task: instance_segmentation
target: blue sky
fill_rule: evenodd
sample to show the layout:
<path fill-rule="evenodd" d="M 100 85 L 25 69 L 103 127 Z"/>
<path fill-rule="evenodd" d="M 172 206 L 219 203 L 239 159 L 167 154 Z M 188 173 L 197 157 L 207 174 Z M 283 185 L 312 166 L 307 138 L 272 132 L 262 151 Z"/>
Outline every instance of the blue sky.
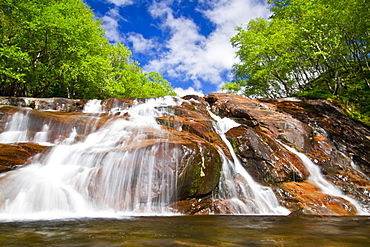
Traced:
<path fill-rule="evenodd" d="M 230 43 L 230 38 L 236 34 L 235 27 L 246 25 L 249 20 L 259 17 L 266 18 L 271 14 L 265 0 L 84 0 L 93 10 L 96 17 L 101 19 L 108 39 L 112 42 L 121 42 L 130 48 L 133 53 L 133 59 L 139 62 L 145 71 L 153 71 L 161 73 L 165 79 L 169 81 L 179 95 L 192 94 L 206 94 L 219 91 L 223 84 L 231 80 L 231 66 L 236 63 L 235 52 Z"/>

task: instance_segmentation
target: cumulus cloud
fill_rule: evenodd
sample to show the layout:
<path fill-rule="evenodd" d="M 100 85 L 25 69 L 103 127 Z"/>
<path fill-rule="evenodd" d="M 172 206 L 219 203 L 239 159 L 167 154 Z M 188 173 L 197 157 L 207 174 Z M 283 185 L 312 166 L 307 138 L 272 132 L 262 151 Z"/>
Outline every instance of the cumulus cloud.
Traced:
<path fill-rule="evenodd" d="M 124 19 L 119 13 L 119 8 L 116 7 L 111 9 L 100 19 L 104 22 L 103 23 L 102 27 L 104 28 L 106 32 L 106 36 L 109 40 L 114 42 L 118 42 L 122 40 L 122 36 L 119 30 L 119 21 Z"/>
<path fill-rule="evenodd" d="M 216 28 L 207 36 L 203 35 L 194 20 L 181 16 L 175 18 L 174 11 L 171 7 L 171 1 L 154 2 L 151 6 L 149 10 L 153 18 L 161 18 L 162 22 L 161 29 L 169 31 L 170 37 L 164 44 L 165 51 L 157 58 L 151 61 L 145 67 L 146 70 L 153 70 L 177 79 L 182 78 L 186 80 L 190 80 L 194 82 L 193 87 L 197 90 L 202 89 L 201 81 L 209 82 L 219 87 L 224 83 L 225 77 L 225 72 L 229 71 L 235 62 L 235 52 L 230 43 L 230 38 L 236 34 L 235 27 L 246 23 L 250 20 L 257 17 L 266 17 L 270 14 L 266 4 L 252 0 L 199 0 L 203 7 L 197 10 L 206 18 L 214 24 Z"/>
<path fill-rule="evenodd" d="M 236 34 L 235 27 L 243 25 L 257 17 L 267 17 L 271 14 L 265 0 L 197 0 L 197 11 L 213 28 L 206 34 L 202 33 L 201 27 L 189 16 L 182 16 L 180 10 L 174 7 L 185 3 L 181 0 L 149 0 L 148 10 L 156 25 L 163 33 L 162 37 L 167 38 L 159 44 L 155 36 L 147 40 L 142 34 L 132 32 L 124 34 L 119 31 L 120 25 L 126 21 L 118 11 L 123 7 L 133 4 L 139 4 L 140 0 L 105 0 L 116 5 L 101 18 L 104 23 L 103 27 L 106 31 L 107 38 L 113 42 L 120 42 L 131 45 L 134 54 L 145 54 L 147 61 L 143 68 L 147 71 L 160 72 L 167 79 L 171 81 L 183 81 L 192 85 L 185 84 L 185 88 L 189 86 L 196 91 L 204 89 L 204 83 L 214 84 L 219 90 L 223 84 L 231 79 L 231 69 L 233 64 L 237 62 L 234 49 L 230 43 L 230 38 Z"/>
<path fill-rule="evenodd" d="M 134 33 L 130 33 L 128 34 L 127 35 L 127 40 L 132 43 L 133 52 L 138 53 L 145 53 L 149 51 L 155 47 L 155 43 L 152 39 L 148 39 L 144 38 L 142 34 Z"/>
<path fill-rule="evenodd" d="M 192 87 L 190 87 L 186 89 L 180 88 L 174 88 L 175 94 L 176 92 L 178 96 L 182 97 L 188 95 L 193 95 L 204 96 L 204 93 L 203 92 L 199 90 L 196 90 Z"/>
<path fill-rule="evenodd" d="M 111 3 L 117 6 L 125 6 L 129 5 L 134 4 L 134 1 L 132 0 L 107 0 L 107 2 Z"/>

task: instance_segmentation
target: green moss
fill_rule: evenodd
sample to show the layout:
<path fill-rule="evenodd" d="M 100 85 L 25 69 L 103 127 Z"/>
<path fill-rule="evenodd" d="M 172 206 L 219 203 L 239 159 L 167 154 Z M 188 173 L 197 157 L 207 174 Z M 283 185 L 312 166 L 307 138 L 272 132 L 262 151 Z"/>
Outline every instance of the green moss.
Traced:
<path fill-rule="evenodd" d="M 200 183 L 201 176 L 200 175 L 202 167 L 202 162 L 201 160 L 197 162 L 196 161 L 196 165 L 194 165 L 194 168 L 192 172 L 193 172 L 194 176 L 192 183 L 192 186 L 189 192 L 189 196 L 196 196 L 199 191 Z"/>

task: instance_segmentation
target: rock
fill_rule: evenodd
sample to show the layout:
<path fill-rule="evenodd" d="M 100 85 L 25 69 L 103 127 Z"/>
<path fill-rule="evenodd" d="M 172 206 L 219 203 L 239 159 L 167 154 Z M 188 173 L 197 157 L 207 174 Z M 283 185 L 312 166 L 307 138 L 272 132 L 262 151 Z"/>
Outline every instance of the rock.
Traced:
<path fill-rule="evenodd" d="M 133 136 L 121 141 L 127 143 L 123 146 L 117 145 L 113 151 L 118 153 L 131 152 L 145 153 L 149 157 L 156 157 L 154 167 L 158 174 L 165 169 L 171 169 L 177 176 L 176 201 L 170 206 L 174 212 L 192 215 L 217 214 L 231 214 L 236 213 L 230 205 L 230 198 L 217 198 L 218 188 L 223 159 L 220 149 L 228 159 L 232 159 L 232 154 L 217 132 L 209 110 L 223 117 L 231 118 L 241 125 L 229 130 L 226 135 L 236 155 L 250 175 L 259 183 L 273 189 L 281 204 L 293 212 L 290 216 L 309 215 L 354 215 L 358 212 L 351 203 L 342 198 L 325 194 L 310 179 L 310 173 L 300 158 L 285 147 L 287 145 L 308 156 L 321 170 L 325 178 L 346 195 L 357 200 L 370 213 L 370 128 L 344 115 L 342 110 L 328 101 L 299 98 L 275 99 L 250 99 L 230 94 L 214 93 L 203 97 L 189 96 L 173 99 L 183 103 L 179 106 L 158 106 L 157 109 L 165 109 L 169 114 L 155 119 L 164 128 L 156 129 L 143 129 Z M 75 128 L 77 135 L 75 141 L 81 141 L 90 133 L 98 129 L 111 119 L 120 118 L 126 119 L 130 117 L 128 113 L 112 115 L 111 110 L 119 107 L 121 112 L 132 106 L 146 101 L 149 99 L 107 99 L 102 101 L 102 108 L 106 113 L 98 115 L 81 113 L 86 100 L 14 98 L 0 96 L 0 133 L 6 128 L 5 124 L 11 116 L 18 112 L 22 112 L 28 116 L 28 136 L 33 137 L 47 123 L 50 129 L 50 142 L 64 141 Z M 1 144 L 0 148 L 3 171 L 11 170 L 27 162 L 29 158 L 46 148 L 36 144 Z M 90 192 L 98 191 L 99 185 L 91 186 Z M 19 107 L 30 107 L 34 110 L 25 110 Z M 59 111 L 44 111 L 35 109 L 50 109 Z M 133 162 L 141 162 L 143 157 Z"/>
<path fill-rule="evenodd" d="M 274 185 L 282 182 L 299 181 L 304 181 L 309 176 L 309 172 L 298 157 L 289 152 L 272 138 L 268 135 L 267 135 L 257 126 L 254 128 L 253 128 L 244 125 L 231 129 L 227 134 L 228 139 L 230 140 L 240 160 L 241 160 L 248 171 L 257 181 L 265 185 L 273 186 Z"/>
<path fill-rule="evenodd" d="M 331 196 L 321 192 L 317 186 L 309 180 L 304 182 L 291 182 L 283 183 L 277 186 L 277 193 L 283 205 L 289 209 L 293 212 L 299 211 L 303 214 L 308 215 L 355 215 L 357 212 L 354 206 L 349 202 L 339 197 Z"/>
<path fill-rule="evenodd" d="M 336 187 L 340 189 L 346 194 L 356 199 L 370 212 L 370 186 L 369 182 L 370 170 L 370 157 L 369 153 L 370 141 L 370 132 L 369 128 L 343 114 L 343 110 L 329 102 L 324 100 L 315 100 L 303 99 L 300 101 L 291 102 L 279 101 L 277 104 L 278 109 L 309 125 L 312 129 L 309 150 L 306 150 L 306 154 L 313 160 L 315 164 L 319 165 L 326 178 L 330 180 Z"/>
<path fill-rule="evenodd" d="M 42 146 L 34 143 L 18 143 L 16 144 L 0 144 L 0 173 L 16 169 L 25 165 L 26 165 L 28 160 L 33 156 L 41 152 L 47 148 L 46 146 Z"/>
<path fill-rule="evenodd" d="M 281 143 L 287 144 L 306 154 L 314 163 L 318 165 L 326 178 L 345 194 L 359 201 L 363 207 L 370 211 L 369 171 L 370 167 L 370 131 L 368 127 L 344 115 L 342 110 L 326 100 L 311 100 L 303 98 L 271 99 L 252 100 L 229 94 L 219 94 L 215 93 L 205 96 L 205 100 L 210 104 L 212 111 L 223 116 L 230 117 L 242 125 L 237 128 L 231 129 L 227 134 L 238 157 L 249 172 L 258 182 L 275 188 L 279 195 L 291 195 L 296 201 L 292 205 L 290 196 L 280 196 L 281 202 L 293 211 L 299 211 L 308 214 L 329 214 L 350 215 L 354 214 L 354 208 L 350 207 L 348 203 L 324 194 L 319 191 L 309 193 L 302 197 L 292 193 L 291 185 L 301 186 L 303 190 L 311 191 L 306 185 L 309 173 L 298 157 L 284 148 Z M 323 208 L 314 204 L 315 199 L 327 206 Z"/>
<path fill-rule="evenodd" d="M 266 103 L 258 100 L 253 100 L 230 94 L 213 93 L 205 96 L 205 100 L 209 102 L 213 111 L 220 115 L 232 118 L 239 123 L 252 127 L 260 126 L 267 132 L 265 133 L 276 138 L 282 139 L 295 145 L 299 150 L 303 150 L 307 147 L 310 129 L 306 123 L 301 122 L 289 115 L 279 112 L 276 106 L 270 103 Z"/>
<path fill-rule="evenodd" d="M 86 100 L 81 100 L 77 99 L 77 100 L 72 99 L 60 98 L 40 98 L 18 97 L 0 97 L 0 105 L 5 105 L 23 107 L 29 107 L 33 109 L 40 110 L 55 110 L 65 112 L 81 112 L 85 103 L 88 101 Z"/>

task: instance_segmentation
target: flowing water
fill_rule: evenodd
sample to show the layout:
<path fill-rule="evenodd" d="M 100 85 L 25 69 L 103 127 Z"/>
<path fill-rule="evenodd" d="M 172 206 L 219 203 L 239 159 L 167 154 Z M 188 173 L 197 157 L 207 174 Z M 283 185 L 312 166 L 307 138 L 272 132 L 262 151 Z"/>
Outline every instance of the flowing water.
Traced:
<path fill-rule="evenodd" d="M 156 146 L 150 147 L 141 152 L 128 152 L 130 145 L 143 141 L 142 131 L 161 131 L 161 126 L 155 121 L 155 117 L 172 114 L 166 110 L 166 106 L 182 104 L 182 100 L 174 98 L 166 98 L 158 100 L 151 100 L 144 104 L 137 104 L 131 108 L 119 105 L 108 111 L 104 110 L 100 101 L 90 101 L 84 109 L 85 117 L 96 124 L 102 114 L 110 114 L 112 118 L 99 128 L 93 123 L 88 131 L 73 127 L 69 129 L 65 139 L 51 140 L 50 132 L 54 125 L 51 121 L 43 123 L 41 128 L 31 135 L 28 129 L 29 124 L 28 110 L 23 110 L 10 117 L 0 137 L 1 143 L 32 142 L 53 146 L 47 154 L 34 157 L 32 164 L 18 170 L 1 174 L 0 181 L 2 207 L 0 211 L 0 246 L 370 246 L 370 217 L 282 217 L 289 212 L 280 207 L 271 189 L 257 184 L 240 164 L 224 134 L 229 129 L 238 125 L 229 119 L 213 116 L 216 128 L 232 154 L 234 160 L 228 160 L 224 155 L 223 172 L 219 186 L 221 191 L 213 200 L 227 199 L 238 214 L 261 215 L 266 216 L 245 216 L 241 215 L 217 216 L 177 216 L 168 211 L 167 205 L 173 202 L 175 197 L 177 163 L 172 161 L 166 164 L 167 170 L 157 168 L 152 156 L 147 156 Z M 320 179 L 320 173 L 310 169 L 311 179 L 325 187 L 332 188 Z M 301 154 L 293 150 L 307 165 L 311 165 Z M 132 159 L 141 166 L 134 168 L 130 166 Z M 175 149 L 171 154 L 175 161 L 178 154 Z M 126 120 L 125 115 L 131 116 Z"/>
<path fill-rule="evenodd" d="M 135 149 L 134 147 L 147 140 L 147 133 L 159 133 L 163 130 L 155 118 L 171 114 L 167 107 L 181 104 L 183 100 L 178 98 L 166 97 L 159 99 L 151 99 L 144 103 L 137 103 L 131 108 L 121 105 L 114 107 L 107 113 L 98 100 L 89 101 L 82 112 L 96 122 L 101 114 L 110 114 L 111 118 L 103 126 L 89 134 L 74 127 L 70 128 L 69 134 L 65 139 L 52 141 L 48 137 L 51 123 L 44 123 L 42 128 L 34 136 L 30 137 L 28 111 L 24 110 L 13 115 L 9 120 L 4 132 L 0 136 L 0 142 L 36 142 L 53 146 L 46 155 L 40 155 L 33 158 L 32 164 L 18 170 L 2 174 L 0 181 L 3 204 L 0 210 L 0 218 L 17 220 L 24 219 L 59 219 L 71 217 L 104 217 L 142 215 L 174 215 L 167 207 L 177 199 L 177 168 L 181 153 L 174 148 L 169 149 L 166 143 Z M 234 122 L 228 119 L 221 119 L 213 115 L 216 120 L 214 125 L 232 154 L 234 160 L 228 160 L 220 148 L 220 154 L 223 158 L 223 165 L 219 188 L 219 193 L 215 200 L 227 200 L 237 214 L 258 215 L 287 215 L 290 211 L 279 206 L 278 201 L 270 188 L 258 185 L 241 165 L 224 134 L 228 129 L 235 126 Z M 159 160 L 154 154 L 158 149 L 165 149 L 172 158 Z M 77 137 L 82 135 L 81 141 L 77 141 Z"/>
<path fill-rule="evenodd" d="M 311 161 L 306 155 L 302 153 L 297 151 L 297 150 L 286 145 L 282 144 L 285 148 L 286 148 L 291 152 L 295 154 L 299 157 L 310 173 L 309 179 L 315 183 L 321 190 L 323 192 L 326 194 L 335 196 L 340 197 L 348 201 L 355 206 L 357 211 L 359 215 L 369 215 L 369 212 L 368 212 L 362 208 L 358 202 L 352 198 L 346 195 L 332 184 L 326 180 L 321 172 L 320 168 Z"/>
<path fill-rule="evenodd" d="M 237 214 L 260 215 L 288 215 L 290 211 L 280 206 L 278 201 L 274 193 L 271 188 L 262 186 L 255 182 L 242 165 L 234 152 L 231 144 L 226 138 L 225 133 L 232 128 L 238 126 L 239 124 L 232 120 L 227 118 L 221 118 L 215 115 L 210 112 L 210 114 L 217 122 L 214 129 L 218 130 L 219 135 L 226 144 L 233 158 L 233 161 L 224 158 L 224 163 L 222 169 L 222 173 L 219 186 L 220 190 L 220 198 L 229 198 L 229 204 Z"/>

